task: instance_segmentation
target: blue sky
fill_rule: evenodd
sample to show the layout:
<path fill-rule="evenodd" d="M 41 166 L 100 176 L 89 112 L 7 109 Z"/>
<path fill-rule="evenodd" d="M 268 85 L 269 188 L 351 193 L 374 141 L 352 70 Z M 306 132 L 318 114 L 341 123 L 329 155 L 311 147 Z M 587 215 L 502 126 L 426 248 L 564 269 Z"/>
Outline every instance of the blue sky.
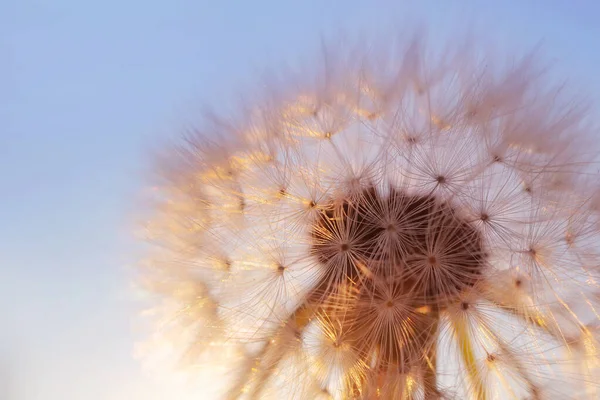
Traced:
<path fill-rule="evenodd" d="M 241 88 L 249 85 L 267 68 L 284 64 L 317 48 L 321 36 L 342 31 L 353 33 L 389 32 L 408 18 L 422 21 L 436 36 L 448 29 L 470 24 L 506 45 L 524 49 L 541 41 L 544 51 L 563 73 L 600 100 L 600 27 L 597 20 L 600 8 L 595 1 L 446 1 L 241 1 L 124 1 L 84 2 L 72 0 L 0 0 L 0 322 L 0 398 L 23 400 L 172 400 L 169 391 L 142 373 L 131 355 L 135 336 L 133 320 L 138 310 L 130 287 L 131 269 L 141 250 L 132 236 L 137 198 L 142 194 L 149 149 L 198 120 L 201 108 L 206 104 L 220 110 L 229 108 Z"/>

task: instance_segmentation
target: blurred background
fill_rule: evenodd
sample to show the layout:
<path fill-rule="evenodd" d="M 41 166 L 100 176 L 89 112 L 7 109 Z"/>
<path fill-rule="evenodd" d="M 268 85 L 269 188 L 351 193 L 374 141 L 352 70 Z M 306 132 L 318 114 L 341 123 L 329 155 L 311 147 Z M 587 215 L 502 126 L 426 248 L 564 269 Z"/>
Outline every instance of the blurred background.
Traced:
<path fill-rule="evenodd" d="M 388 0 L 218 1 L 187 0 L 153 1 L 0 0 L 0 400 L 158 400 L 191 399 L 194 395 L 144 373 L 133 355 L 134 343 L 142 336 L 135 322 L 141 308 L 132 286 L 133 268 L 143 250 L 132 234 L 147 181 L 150 151 L 199 121 L 202 106 L 213 106 L 217 111 L 231 108 L 244 88 L 256 82 L 268 67 L 276 68 L 317 51 L 321 39 L 345 32 L 355 35 L 394 32 L 408 21 L 418 21 L 429 30 L 432 41 L 467 26 L 484 33 L 503 46 L 521 51 L 541 43 L 543 52 L 562 74 L 585 89 L 594 101 L 600 98 L 600 23 L 600 2 L 579 0 L 431 1 Z"/>

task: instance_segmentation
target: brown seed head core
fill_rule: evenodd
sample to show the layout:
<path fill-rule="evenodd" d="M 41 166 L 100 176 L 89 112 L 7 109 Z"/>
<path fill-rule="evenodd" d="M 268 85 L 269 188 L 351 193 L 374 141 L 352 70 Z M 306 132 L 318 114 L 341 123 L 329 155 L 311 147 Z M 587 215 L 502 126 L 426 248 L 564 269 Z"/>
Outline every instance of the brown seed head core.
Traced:
<path fill-rule="evenodd" d="M 311 234 L 311 251 L 320 264 L 324 265 L 328 273 L 324 279 L 330 283 L 339 284 L 351 283 L 360 287 L 360 282 L 369 279 L 392 279 L 401 281 L 403 290 L 414 298 L 414 306 L 433 305 L 438 307 L 474 285 L 481 279 L 487 259 L 481 235 L 477 229 L 459 216 L 454 208 L 431 195 L 420 196 L 407 194 L 391 187 L 383 196 L 373 185 L 356 195 L 345 200 L 324 202 L 312 225 Z"/>

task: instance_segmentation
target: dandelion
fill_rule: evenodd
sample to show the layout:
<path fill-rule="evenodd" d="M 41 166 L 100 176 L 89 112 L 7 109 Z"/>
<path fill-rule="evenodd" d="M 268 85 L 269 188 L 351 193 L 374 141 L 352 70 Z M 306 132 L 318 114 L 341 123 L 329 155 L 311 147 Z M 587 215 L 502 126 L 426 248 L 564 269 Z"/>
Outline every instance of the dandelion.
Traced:
<path fill-rule="evenodd" d="M 441 399 L 535 399 L 598 398 L 598 334 L 600 210 L 595 169 L 596 156 L 587 117 L 535 64 L 533 55 L 507 65 L 463 50 L 438 54 L 415 39 L 387 58 L 349 52 L 348 57 L 328 58 L 314 78 L 252 100 L 239 122 L 211 117 L 204 130 L 195 130 L 161 159 L 156 212 L 148 226 L 149 239 L 158 246 L 144 271 L 154 292 L 164 301 L 160 332 L 167 332 L 175 351 L 192 366 L 227 372 L 223 399 Z"/>

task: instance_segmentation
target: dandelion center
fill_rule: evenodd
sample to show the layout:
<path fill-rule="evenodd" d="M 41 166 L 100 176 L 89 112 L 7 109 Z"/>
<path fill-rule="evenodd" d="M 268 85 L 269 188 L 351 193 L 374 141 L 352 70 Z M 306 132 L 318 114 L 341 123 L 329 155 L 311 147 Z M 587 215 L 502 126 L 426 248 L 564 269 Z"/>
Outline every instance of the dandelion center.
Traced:
<path fill-rule="evenodd" d="M 384 194 L 373 186 L 363 190 L 360 194 L 342 201 L 329 201 L 316 216 L 311 229 L 312 253 L 328 272 L 326 279 L 330 282 L 333 276 L 336 284 L 358 284 L 367 279 L 397 279 L 419 305 L 432 304 L 438 306 L 474 285 L 480 278 L 484 270 L 486 258 L 480 233 L 477 229 L 458 216 L 456 210 L 432 196 L 418 196 L 405 194 L 401 190 L 391 189 Z M 392 218 L 397 224 L 382 222 L 386 218 Z M 390 235 L 391 231 L 399 234 Z"/>

